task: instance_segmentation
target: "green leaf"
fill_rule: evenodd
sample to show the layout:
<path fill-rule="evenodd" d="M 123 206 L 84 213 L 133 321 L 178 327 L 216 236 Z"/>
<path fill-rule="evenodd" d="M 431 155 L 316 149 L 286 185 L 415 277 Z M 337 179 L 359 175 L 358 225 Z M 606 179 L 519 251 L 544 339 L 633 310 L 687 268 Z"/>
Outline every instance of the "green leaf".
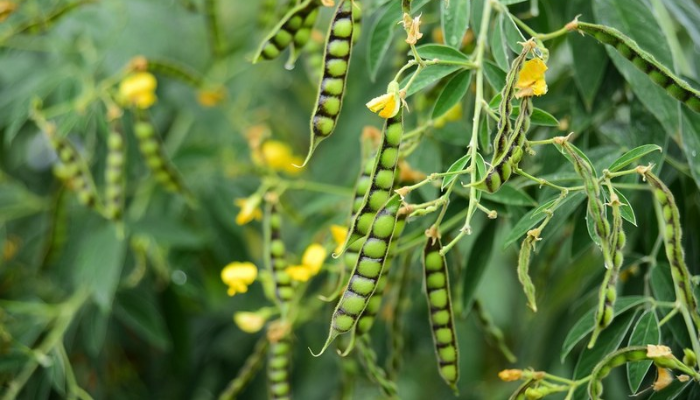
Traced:
<path fill-rule="evenodd" d="M 640 317 L 632 331 L 628 344 L 628 346 L 642 346 L 652 344 L 659 344 L 660 336 L 659 322 L 655 313 L 653 310 L 648 310 Z M 641 361 L 642 362 L 627 363 L 628 384 L 632 393 L 637 393 L 642 382 L 652 362 L 651 360 Z"/>
<path fill-rule="evenodd" d="M 508 71 L 509 69 L 508 55 L 503 32 L 503 16 L 499 14 L 499 17 L 495 24 L 490 38 L 489 39 L 491 46 L 491 52 L 498 66 L 504 71 Z"/>
<path fill-rule="evenodd" d="M 471 11 L 470 15 L 472 30 L 474 32 L 480 32 L 482 16 L 483 15 L 484 1 L 475 0 L 471 2 Z"/>
<path fill-rule="evenodd" d="M 515 23 L 511 17 L 509 13 L 504 13 L 503 24 L 504 35 L 506 43 L 514 53 L 519 54 L 522 52 L 523 48 L 519 43 L 525 42 L 526 40 Z"/>
<path fill-rule="evenodd" d="M 397 26 L 397 22 L 401 20 L 401 6 L 400 2 L 394 1 L 386 4 L 376 11 L 377 18 L 369 31 L 369 42 L 367 48 L 367 62 L 371 80 L 375 80 L 380 67 L 383 60 L 386 55 L 391 44 L 394 32 Z"/>
<path fill-rule="evenodd" d="M 502 70 L 495 64 L 487 60 L 485 60 L 483 67 L 485 76 L 492 88 L 496 91 L 500 92 L 505 85 L 506 73 Z"/>
<path fill-rule="evenodd" d="M 538 203 L 524 191 L 515 188 L 509 184 L 504 184 L 495 194 L 483 193 L 482 198 L 486 200 L 508 205 L 519 206 L 524 206 L 531 207 L 536 205 Z"/>
<path fill-rule="evenodd" d="M 153 299 L 136 290 L 120 292 L 115 302 L 114 309 L 114 315 L 122 322 L 149 343 L 160 350 L 165 351 L 170 350 L 171 343 L 165 322 L 156 305 Z"/>
<path fill-rule="evenodd" d="M 698 8 L 696 3 L 691 0 L 663 0 L 663 2 L 679 23 L 685 28 L 693 43 L 700 43 L 700 8 Z"/>
<path fill-rule="evenodd" d="M 427 44 L 417 47 L 416 49 L 420 57 L 429 60 L 436 58 L 442 60 L 460 62 L 469 62 L 469 57 L 463 53 L 451 47 L 437 44 Z"/>
<path fill-rule="evenodd" d="M 86 286 L 91 289 L 94 301 L 102 311 L 108 311 L 111 307 L 113 299 L 119 280 L 123 264 L 123 260 L 125 253 L 125 242 L 118 237 L 116 227 L 112 224 L 105 222 L 99 227 L 91 231 L 81 242 L 76 263 L 76 271 L 74 277 L 76 286 Z"/>
<path fill-rule="evenodd" d="M 620 170 L 635 161 L 654 151 L 662 151 L 662 148 L 660 146 L 653 144 L 647 144 L 635 148 L 625 153 L 612 163 L 608 169 L 611 172 L 615 172 Z"/>
<path fill-rule="evenodd" d="M 562 363 L 567 356 L 580 341 L 593 331 L 595 323 L 595 308 L 590 310 L 579 319 L 566 336 L 560 357 Z M 614 315 L 618 316 L 624 313 L 631 308 L 644 304 L 646 300 L 643 296 L 626 296 L 618 298 L 614 306 Z M 601 335 L 602 338 L 607 329 Z M 599 339 L 599 343 L 603 340 Z"/>
<path fill-rule="evenodd" d="M 573 77 L 586 109 L 590 111 L 601 84 L 603 80 L 609 59 L 604 47 L 599 45 L 593 38 L 575 34 L 566 36 L 572 51 L 574 72 Z M 569 6 L 569 15 L 573 15 L 582 14 L 584 19 L 592 17 L 593 13 L 590 0 L 572 0 L 568 2 Z"/>
<path fill-rule="evenodd" d="M 673 280 L 671 274 L 669 265 L 665 263 L 659 263 L 651 269 L 651 274 L 650 285 L 655 298 L 659 301 L 674 302 L 676 298 Z M 669 330 L 677 343 L 683 347 L 690 347 L 690 340 L 685 325 L 681 319 L 677 317 L 669 320 L 663 327 Z"/>
<path fill-rule="evenodd" d="M 530 211 L 521 218 L 511 230 L 505 239 L 502 247 L 505 248 L 514 243 L 531 229 L 545 218 L 544 210 L 552 205 L 556 199 L 553 199 L 537 208 Z M 569 194 L 558 206 L 554 212 L 556 218 L 567 218 L 586 197 L 581 191 L 573 194 Z"/>
<path fill-rule="evenodd" d="M 470 0 L 450 0 L 449 2 L 441 1 L 441 24 L 444 38 L 446 43 L 450 46 L 459 49 L 461 46 L 462 40 L 469 26 L 470 12 L 471 8 L 470 4 Z"/>
<path fill-rule="evenodd" d="M 500 3 L 506 5 L 516 4 L 524 2 L 528 0 L 499 0 Z"/>
<path fill-rule="evenodd" d="M 478 135 L 479 146 L 484 154 L 490 154 L 492 150 L 491 146 L 491 141 L 489 123 L 489 117 L 485 117 L 481 118 L 479 130 Z"/>
<path fill-rule="evenodd" d="M 624 220 L 626 220 L 635 226 L 637 226 L 635 213 L 630 204 L 629 200 L 618 189 L 614 188 L 615 193 L 617 194 L 620 200 L 623 204 L 620 208 L 621 215 Z"/>
<path fill-rule="evenodd" d="M 598 177 L 596 169 L 591 161 L 587 155 L 571 142 L 568 142 L 569 147 L 583 160 L 583 162 L 589 165 L 595 178 Z M 560 144 L 555 143 L 555 147 L 573 164 L 571 165 L 575 164 L 574 160 L 571 157 L 568 152 L 564 150 Z"/>
<path fill-rule="evenodd" d="M 480 282 L 489 263 L 493 251 L 498 224 L 492 221 L 488 221 L 476 240 L 480 248 L 471 250 L 464 272 L 462 282 L 462 305 L 463 315 L 470 311 L 472 302 Z"/>
<path fill-rule="evenodd" d="M 471 153 L 467 153 L 458 159 L 450 166 L 446 172 L 454 172 L 464 170 L 471 157 Z M 441 190 L 443 190 L 453 181 L 459 176 L 457 175 L 448 175 L 443 178 L 443 181 L 441 186 Z"/>
<path fill-rule="evenodd" d="M 698 188 L 700 188 L 700 114 L 695 113 L 684 107 L 681 111 L 682 118 L 681 127 L 682 148 L 687 159 L 690 170 Z"/>
<path fill-rule="evenodd" d="M 587 211 L 585 215 L 585 220 L 588 234 L 591 239 L 599 248 L 602 246 L 601 239 L 595 230 L 595 226 L 594 217 L 593 219 Z"/>
<path fill-rule="evenodd" d="M 406 98 L 443 78 L 460 69 L 460 66 L 444 65 L 430 65 L 421 70 L 413 81 L 406 93 Z M 400 85 L 403 90 L 410 78 L 409 76 L 402 81 Z"/>
<path fill-rule="evenodd" d="M 698 398 L 696 397 L 691 397 L 687 390 L 690 386 L 691 390 L 694 385 L 692 380 L 687 382 L 682 382 L 678 380 L 674 380 L 672 383 L 663 389 L 657 392 L 653 392 L 651 396 L 647 400 L 666 400 L 686 399 Z M 682 393 L 684 396 L 680 397 Z"/>
<path fill-rule="evenodd" d="M 547 112 L 543 110 L 538 108 L 534 108 L 531 117 L 531 124 L 542 126 L 558 126 L 559 122 L 554 116 Z M 520 106 L 513 106 L 512 109 L 511 119 L 516 119 L 520 112 Z"/>
<path fill-rule="evenodd" d="M 437 119 L 449 111 L 453 107 L 458 104 L 467 92 L 471 81 L 472 74 L 470 70 L 465 70 L 454 75 L 446 84 L 435 103 L 435 104 L 432 114 L 432 119 Z"/>

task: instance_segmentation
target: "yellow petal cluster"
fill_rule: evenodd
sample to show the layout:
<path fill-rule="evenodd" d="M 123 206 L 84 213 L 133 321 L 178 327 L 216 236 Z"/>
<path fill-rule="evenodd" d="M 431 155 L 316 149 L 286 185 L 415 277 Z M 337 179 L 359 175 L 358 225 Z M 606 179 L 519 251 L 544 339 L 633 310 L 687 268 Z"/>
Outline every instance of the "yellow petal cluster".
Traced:
<path fill-rule="evenodd" d="M 399 111 L 401 104 L 401 100 L 398 91 L 384 94 L 380 96 L 376 97 L 369 101 L 366 105 L 372 112 L 377 113 L 381 117 L 386 119 L 394 117 Z"/>
<path fill-rule="evenodd" d="M 652 358 L 672 358 L 673 356 L 671 349 L 667 346 L 663 345 L 647 345 L 647 357 Z"/>
<path fill-rule="evenodd" d="M 657 377 L 652 386 L 652 388 L 655 392 L 662 390 L 668 386 L 674 381 L 674 377 L 670 371 L 666 368 L 658 367 L 657 365 Z"/>
<path fill-rule="evenodd" d="M 260 206 L 261 200 L 260 196 L 255 195 L 248 198 L 239 198 L 234 200 L 234 204 L 241 209 L 240 210 L 236 217 L 236 223 L 239 225 L 244 225 L 254 220 L 260 220 L 262 217 L 262 211 L 259 206 Z"/>
<path fill-rule="evenodd" d="M 119 88 L 119 96 L 123 105 L 128 106 L 134 106 L 141 109 L 146 109 L 150 107 L 156 102 L 157 98 L 155 94 L 157 83 L 155 76 L 148 72 L 135 72 L 125 77 L 121 82 Z"/>
<path fill-rule="evenodd" d="M 409 44 L 415 45 L 419 39 L 421 39 L 423 35 L 420 31 L 420 23 L 421 25 L 420 15 L 412 19 L 408 13 L 404 13 L 402 23 L 407 33 L 407 39 L 404 41 Z"/>
<path fill-rule="evenodd" d="M 522 370 L 518 369 L 507 369 L 499 372 L 498 375 L 501 380 L 507 382 L 519 380 L 522 376 Z"/>
<path fill-rule="evenodd" d="M 243 331 L 247 333 L 255 333 L 259 331 L 264 325 L 266 321 L 265 317 L 257 313 L 251 312 L 236 312 L 233 317 L 234 321 L 239 328 Z"/>
<path fill-rule="evenodd" d="M 336 249 L 335 247 L 334 253 L 338 254 L 340 253 L 345 242 L 347 237 L 347 228 L 343 226 L 337 225 L 331 225 L 330 229 L 333 240 L 336 244 Z"/>
<path fill-rule="evenodd" d="M 327 256 L 327 252 L 324 247 L 315 243 L 308 246 L 304 252 L 301 262 L 301 265 L 288 266 L 285 271 L 287 272 L 291 279 L 302 282 L 306 282 L 312 277 L 319 273 Z"/>
<path fill-rule="evenodd" d="M 294 155 L 290 146 L 283 142 L 275 140 L 266 140 L 257 148 L 252 151 L 253 160 L 257 165 L 266 166 L 276 171 L 282 171 L 292 175 L 298 174 L 302 169 L 294 165 L 303 165 L 303 159 L 299 156 Z"/>
<path fill-rule="evenodd" d="M 250 262 L 232 262 L 222 269 L 221 274 L 221 279 L 228 287 L 227 295 L 232 296 L 238 293 L 244 293 L 248 291 L 248 286 L 252 284 L 257 277 L 258 271 L 256 266 Z"/>
<path fill-rule="evenodd" d="M 536 96 L 540 96 L 546 94 L 548 89 L 545 79 L 545 72 L 548 68 L 544 62 L 540 58 L 535 58 L 525 62 L 521 70 L 517 81 L 515 85 L 519 90 L 514 97 L 518 98 Z"/>
<path fill-rule="evenodd" d="M 11 1 L 0 1 L 0 22 L 1 22 L 8 18 L 17 8 L 17 4 Z"/>

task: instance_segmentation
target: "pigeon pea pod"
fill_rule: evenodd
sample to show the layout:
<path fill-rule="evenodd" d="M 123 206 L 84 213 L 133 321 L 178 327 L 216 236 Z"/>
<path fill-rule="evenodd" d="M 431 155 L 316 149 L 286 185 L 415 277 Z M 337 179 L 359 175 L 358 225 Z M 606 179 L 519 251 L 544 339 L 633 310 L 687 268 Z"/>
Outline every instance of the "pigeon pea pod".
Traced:
<path fill-rule="evenodd" d="M 290 10 L 272 30 L 266 38 L 253 58 L 253 62 L 255 63 L 261 60 L 271 60 L 277 58 L 286 47 L 293 45 L 297 50 L 301 50 L 301 46 L 307 42 L 310 37 L 312 28 L 318 15 L 318 9 L 320 5 L 317 0 L 305 0 Z"/>
<path fill-rule="evenodd" d="M 153 126 L 149 122 L 140 121 L 135 124 L 134 131 L 140 151 L 147 165 L 153 174 L 157 182 L 161 184 L 166 190 L 179 193 L 190 199 L 190 194 L 184 185 L 181 177 L 166 155 L 161 142 L 157 136 Z"/>
<path fill-rule="evenodd" d="M 121 132 L 116 129 L 111 129 L 107 138 L 107 146 L 108 150 L 107 154 L 105 174 L 105 202 L 104 213 L 106 218 L 116 221 L 121 220 L 123 212 L 124 202 L 125 182 L 124 169 L 126 156 L 124 138 Z"/>
<path fill-rule="evenodd" d="M 61 163 L 54 170 L 55 174 L 66 182 L 69 189 L 75 193 L 80 203 L 90 208 L 100 210 L 101 208 L 97 191 L 93 180 L 92 175 L 86 162 L 68 139 L 60 136 L 52 131 L 47 131 L 46 133 L 54 150 L 55 150 Z"/>

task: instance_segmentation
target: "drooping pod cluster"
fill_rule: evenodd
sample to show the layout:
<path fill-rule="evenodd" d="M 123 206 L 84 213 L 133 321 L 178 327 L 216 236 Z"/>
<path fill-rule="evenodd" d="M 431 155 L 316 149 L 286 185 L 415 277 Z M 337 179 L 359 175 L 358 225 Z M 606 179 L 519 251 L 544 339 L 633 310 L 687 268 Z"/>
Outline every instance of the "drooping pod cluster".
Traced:
<path fill-rule="evenodd" d="M 391 399 L 398 399 L 398 391 L 395 383 L 388 376 L 385 370 L 377 363 L 377 356 L 371 346 L 369 336 L 366 335 L 359 337 L 357 343 L 360 355 L 360 359 L 365 368 L 370 379 L 376 383 L 380 388 L 385 397 Z"/>
<path fill-rule="evenodd" d="M 167 190 L 182 194 L 188 198 L 189 194 L 179 174 L 166 155 L 161 142 L 157 136 L 154 127 L 149 122 L 139 121 L 134 125 L 134 132 L 138 142 L 139 149 L 146 163 L 156 180 Z"/>
<path fill-rule="evenodd" d="M 507 345 L 505 339 L 503 332 L 494 322 L 490 315 L 485 310 L 480 300 L 476 299 L 472 305 L 472 309 L 483 331 L 488 335 L 487 337 L 494 345 L 498 347 L 502 354 L 512 363 L 516 362 L 517 360 Z"/>
<path fill-rule="evenodd" d="M 388 255 L 401 203 L 399 195 L 394 195 L 381 206 L 373 219 L 369 224 L 369 232 L 362 246 L 352 274 L 334 311 L 327 340 L 318 355 L 322 354 L 337 336 L 353 331 L 359 319 L 376 290 L 386 260 Z M 352 349 L 352 342 L 351 344 L 346 351 Z"/>
<path fill-rule="evenodd" d="M 323 66 L 323 72 L 319 86 L 316 107 L 312 115 L 310 126 L 311 132 L 309 150 L 304 165 L 308 162 L 319 143 L 329 137 L 335 129 L 342 106 L 344 95 L 346 91 L 346 80 L 349 68 L 353 44 L 354 17 L 355 9 L 351 0 L 340 0 L 327 34 Z"/>
<path fill-rule="evenodd" d="M 126 156 L 124 138 L 123 134 L 114 127 L 109 132 L 107 138 L 107 155 L 105 173 L 105 185 L 104 214 L 106 218 L 116 221 L 121 220 L 124 206 L 125 182 L 125 162 Z"/>
<path fill-rule="evenodd" d="M 58 135 L 50 128 L 45 131 L 53 148 L 57 154 L 60 163 L 55 167 L 54 172 L 59 178 L 65 181 L 69 189 L 75 193 L 79 201 L 87 207 L 95 209 L 99 211 L 101 208 L 97 191 L 90 171 L 86 161 L 81 157 L 79 153 L 68 139 Z"/>
<path fill-rule="evenodd" d="M 444 381 L 451 387 L 456 390 L 456 384 L 459 378 L 459 357 L 450 292 L 447 264 L 444 256 L 439 253 L 442 248 L 439 238 L 429 236 L 423 251 L 423 258 L 425 285 L 430 317 L 431 328 L 438 364 L 439 372 Z"/>
<path fill-rule="evenodd" d="M 256 343 L 252 353 L 248 357 L 234 379 L 230 381 L 226 388 L 219 397 L 219 400 L 235 400 L 240 393 L 250 382 L 255 376 L 262 365 L 269 346 L 269 342 L 267 336 L 262 336 Z"/>
<path fill-rule="evenodd" d="M 616 49 L 622 56 L 629 60 L 639 69 L 650 77 L 652 81 L 661 87 L 669 94 L 696 112 L 700 112 L 700 92 L 678 77 L 666 67 L 660 63 L 649 53 L 640 48 L 637 43 L 616 29 L 600 25 L 576 21 L 570 24 L 570 29 L 589 34 L 601 43 L 609 45 Z"/>
<path fill-rule="evenodd" d="M 497 141 L 505 139 L 505 150 L 498 155 L 495 153 L 490 167 L 486 175 L 481 181 L 476 183 L 477 188 L 488 191 L 490 193 L 494 193 L 509 179 L 521 160 L 524 152 L 523 148 L 526 138 L 526 134 L 530 126 L 530 120 L 533 110 L 532 102 L 530 97 L 523 97 L 520 104 L 520 113 L 515 121 L 515 125 L 510 136 L 507 132 L 494 142 L 494 147 L 500 146 Z"/>
<path fill-rule="evenodd" d="M 660 229 L 662 231 L 667 259 L 670 265 L 677 300 L 685 303 L 694 319 L 696 324 L 700 326 L 700 315 L 698 315 L 698 302 L 694 295 L 694 291 L 691 275 L 684 259 L 684 254 L 682 246 L 682 231 L 679 210 L 672 192 L 648 167 L 640 167 L 638 170 L 653 189 L 655 200 L 661 205 L 663 225 Z"/>
<path fill-rule="evenodd" d="M 290 374 L 291 360 L 291 338 L 287 328 L 287 332 L 281 333 L 279 338 L 277 334 L 272 334 L 268 330 L 268 339 L 269 341 L 267 371 L 269 399 L 276 400 L 291 400 Z"/>
<path fill-rule="evenodd" d="M 293 46 L 293 52 L 298 53 L 301 49 L 308 41 L 310 37 L 312 29 L 318 15 L 320 3 L 316 0 L 305 0 L 290 10 L 272 30 L 266 38 L 253 58 L 253 64 L 261 60 L 271 60 L 277 58 L 284 49 L 289 46 Z M 292 58 L 296 57 L 293 53 Z"/>
<path fill-rule="evenodd" d="M 506 81 L 501 93 L 501 102 L 499 106 L 499 119 L 497 125 L 497 132 L 494 141 L 494 159 L 500 157 L 507 148 L 507 142 L 512 130 L 510 119 L 512 112 L 512 101 L 515 95 L 515 84 L 520 70 L 527 56 L 534 46 L 534 41 L 526 42 L 520 55 L 512 61 L 511 68 L 506 76 Z"/>
<path fill-rule="evenodd" d="M 403 134 L 402 113 L 400 109 L 397 114 L 386 121 L 383 132 L 382 142 L 375 158 L 369 188 L 363 198 L 362 205 L 352 221 L 344 244 L 339 254 L 334 254 L 334 257 L 338 257 L 353 243 L 363 238 L 368 234 L 375 215 L 391 196 L 396 176 L 396 172 L 399 156 L 399 148 Z"/>
<path fill-rule="evenodd" d="M 528 302 L 528 307 L 532 309 L 535 313 L 537 311 L 535 291 L 535 287 L 529 274 L 529 267 L 531 252 L 538 238 L 540 232 L 537 230 L 531 230 L 523 241 L 519 252 L 517 272 L 518 278 L 522 286 Z"/>
<path fill-rule="evenodd" d="M 609 354 L 595 366 L 591 374 L 591 378 L 588 387 L 588 392 L 591 399 L 600 399 L 603 389 L 602 380 L 610 373 L 613 368 L 623 365 L 629 362 L 636 362 L 648 359 L 646 346 L 633 346 L 618 350 Z"/>
<path fill-rule="evenodd" d="M 294 294 L 291 277 L 286 271 L 287 266 L 285 245 L 281 235 L 281 217 L 274 202 L 268 201 L 266 209 L 265 230 L 266 228 L 267 241 L 269 248 L 267 251 L 275 289 L 275 294 L 277 299 L 283 308 L 292 300 Z"/>

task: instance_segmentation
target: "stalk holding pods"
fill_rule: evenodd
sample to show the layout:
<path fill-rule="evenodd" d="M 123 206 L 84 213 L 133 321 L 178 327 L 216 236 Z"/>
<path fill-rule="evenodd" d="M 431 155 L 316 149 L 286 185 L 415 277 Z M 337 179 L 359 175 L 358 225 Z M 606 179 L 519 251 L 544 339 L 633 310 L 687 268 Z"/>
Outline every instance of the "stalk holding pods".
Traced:
<path fill-rule="evenodd" d="M 267 372 L 269 399 L 274 400 L 287 400 L 291 399 L 290 375 L 291 359 L 291 339 L 288 331 L 280 337 L 273 337 L 276 335 L 268 334 L 269 342 Z"/>
<path fill-rule="evenodd" d="M 607 26 L 575 21 L 568 25 L 569 29 L 588 34 L 600 42 L 612 46 L 624 57 L 629 60 L 639 69 L 650 77 L 652 81 L 661 87 L 670 95 L 696 112 L 700 112 L 700 92 L 678 77 L 666 67 L 660 63 L 649 53 L 639 47 L 636 42 L 616 29 Z"/>
<path fill-rule="evenodd" d="M 151 59 L 142 59 L 137 61 L 145 63 L 145 67 L 148 71 L 175 79 L 193 87 L 198 88 L 203 86 L 203 78 L 197 71 L 193 70 L 186 66 L 169 60 Z"/>
<path fill-rule="evenodd" d="M 135 124 L 134 130 L 138 143 L 140 151 L 147 165 L 153 174 L 155 178 L 166 190 L 179 193 L 191 201 L 191 196 L 184 184 L 179 174 L 166 155 L 161 142 L 157 136 L 153 126 L 147 122 L 140 121 Z"/>
<path fill-rule="evenodd" d="M 291 44 L 298 52 L 310 37 L 311 31 L 318 14 L 319 3 L 315 0 L 306 0 L 290 10 L 272 30 L 263 42 L 253 58 L 253 64 L 261 60 L 271 60 L 277 58 L 282 51 Z"/>
<path fill-rule="evenodd" d="M 102 208 L 99 202 L 98 194 L 93 181 L 92 175 L 86 162 L 80 155 L 68 139 L 58 136 L 55 132 L 53 125 L 44 130 L 61 163 L 54 171 L 57 176 L 66 181 L 68 187 L 71 191 L 75 192 L 78 199 L 84 206 L 98 210 Z"/>
<path fill-rule="evenodd" d="M 284 242 L 281 237 L 281 216 L 274 201 L 269 201 L 266 210 L 266 217 L 265 226 L 268 243 L 267 255 L 269 258 L 269 265 L 271 269 L 275 290 L 275 294 L 276 298 L 279 303 L 283 313 L 286 312 L 287 305 L 292 299 L 294 294 L 291 277 L 286 271 L 287 266 L 285 246 Z"/>
<path fill-rule="evenodd" d="M 334 311 L 327 340 L 320 352 L 314 356 L 321 355 L 337 336 L 353 331 L 360 316 L 364 311 L 376 290 L 386 260 L 388 255 L 401 202 L 399 195 L 394 195 L 380 208 L 370 225 L 370 231 L 360 251 L 358 259 L 349 281 Z M 350 351 L 352 347 L 352 342 L 346 351 Z"/>
<path fill-rule="evenodd" d="M 122 134 L 118 129 L 112 128 L 109 132 L 107 138 L 107 146 L 108 150 L 107 154 L 105 174 L 105 204 L 104 211 L 105 217 L 111 220 L 117 221 L 121 220 L 124 206 L 125 180 L 124 168 L 126 156 L 124 138 Z"/>
<path fill-rule="evenodd" d="M 340 0 L 328 32 L 324 56 L 323 74 L 320 82 L 316 104 L 316 108 L 313 113 L 310 126 L 311 134 L 308 154 L 302 166 L 308 162 L 319 143 L 329 137 L 334 131 L 342 107 L 353 44 L 354 17 L 354 8 L 351 0 Z"/>
<path fill-rule="evenodd" d="M 452 389 L 456 391 L 456 384 L 459 378 L 459 357 L 450 292 L 448 271 L 445 257 L 439 253 L 442 247 L 439 238 L 429 236 L 423 251 L 423 260 L 426 292 L 429 309 L 431 327 L 436 356 L 438 361 L 439 372 L 443 379 Z"/>
<path fill-rule="evenodd" d="M 248 357 L 234 379 L 230 381 L 226 388 L 219 397 L 219 400 L 234 400 L 250 382 L 261 367 L 265 357 L 269 344 L 268 340 L 266 336 L 262 336 L 256 343 L 252 353 Z"/>
<path fill-rule="evenodd" d="M 359 338 L 358 342 L 358 346 L 360 354 L 360 358 L 365 368 L 370 379 L 378 384 L 383 394 L 390 399 L 397 399 L 398 397 L 396 383 L 389 378 L 386 372 L 377 362 L 376 352 L 372 349 L 368 334 Z"/>
<path fill-rule="evenodd" d="M 662 229 L 666 254 L 671 270 L 677 301 L 684 303 L 690 312 L 697 329 L 700 329 L 700 316 L 698 312 L 698 302 L 694 295 L 694 290 L 690 273 L 684 259 L 684 254 L 682 246 L 682 229 L 680 221 L 680 214 L 674 196 L 668 187 L 655 175 L 651 172 L 649 167 L 638 167 L 638 171 L 653 189 L 655 199 L 661 207 L 663 224 Z"/>
<path fill-rule="evenodd" d="M 363 238 L 368 234 L 375 215 L 391 196 L 392 191 L 396 177 L 396 172 L 399 156 L 399 148 L 403 134 L 402 117 L 402 111 L 400 110 L 395 116 L 386 120 L 383 132 L 382 142 L 374 161 L 374 165 L 370 181 L 370 186 L 363 199 L 362 206 L 353 219 L 345 241 L 339 253 L 332 255 L 337 259 L 351 244 Z"/>
<path fill-rule="evenodd" d="M 472 303 L 472 308 L 479 324 L 491 340 L 499 349 L 505 358 L 511 363 L 515 363 L 517 359 L 506 344 L 503 332 L 493 321 L 491 317 L 483 307 L 482 303 L 478 298 Z"/>

